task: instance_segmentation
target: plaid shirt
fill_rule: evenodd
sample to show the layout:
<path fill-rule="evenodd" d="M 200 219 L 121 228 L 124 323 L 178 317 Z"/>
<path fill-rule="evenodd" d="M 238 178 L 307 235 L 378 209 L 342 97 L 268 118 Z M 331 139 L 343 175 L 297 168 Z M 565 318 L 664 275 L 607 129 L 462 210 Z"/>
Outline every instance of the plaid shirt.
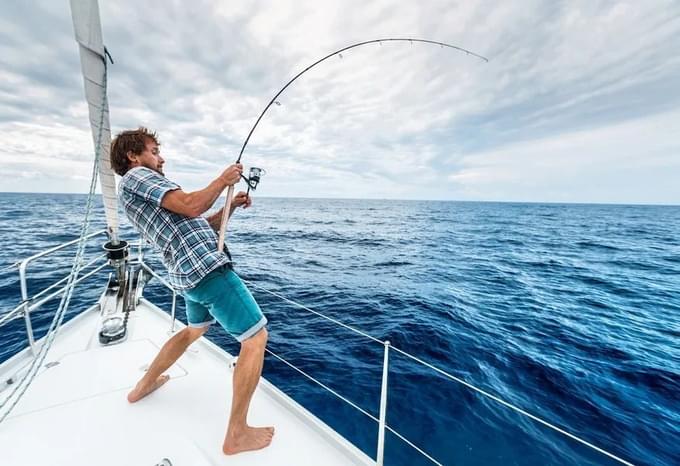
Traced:
<path fill-rule="evenodd" d="M 119 186 L 119 199 L 128 218 L 139 233 L 148 240 L 161 252 L 164 264 L 168 268 L 170 283 L 176 290 L 181 291 L 193 288 L 210 272 L 231 262 L 226 254 L 217 252 L 217 236 L 204 217 L 188 217 L 174 213 L 161 207 L 163 196 L 169 191 L 180 189 L 179 185 L 169 180 L 155 171 L 145 167 L 135 167 L 124 175 Z"/>

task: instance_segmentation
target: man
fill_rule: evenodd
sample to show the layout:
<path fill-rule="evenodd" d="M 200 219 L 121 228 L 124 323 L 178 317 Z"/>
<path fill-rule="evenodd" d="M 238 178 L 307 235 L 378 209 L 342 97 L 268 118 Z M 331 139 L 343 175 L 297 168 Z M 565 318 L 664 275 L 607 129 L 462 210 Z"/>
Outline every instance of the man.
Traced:
<path fill-rule="evenodd" d="M 223 453 L 231 454 L 264 448 L 270 444 L 274 433 L 273 427 L 252 427 L 247 424 L 247 414 L 251 398 L 260 378 L 267 338 L 266 319 L 249 291 L 232 269 L 229 255 L 218 251 L 215 230 L 219 229 L 222 211 L 207 218 L 201 217 L 227 187 L 236 184 L 241 176 L 242 168 L 240 164 L 231 165 L 204 189 L 187 193 L 163 175 L 164 159 L 160 156 L 159 143 L 155 133 L 141 127 L 136 130 L 123 131 L 116 136 L 111 146 L 111 166 L 122 178 L 119 188 L 120 200 L 130 221 L 142 237 L 150 241 L 161 253 L 173 287 L 185 296 L 188 326 L 167 341 L 143 377 L 128 395 L 128 402 L 133 403 L 148 395 L 168 381 L 169 377 L 163 374 L 185 351 L 190 344 L 203 335 L 211 323 L 216 321 L 242 344 L 233 378 L 233 394 L 231 411 L 223 446 Z M 234 196 L 230 216 L 238 206 L 248 208 L 252 200 L 242 191 Z"/>

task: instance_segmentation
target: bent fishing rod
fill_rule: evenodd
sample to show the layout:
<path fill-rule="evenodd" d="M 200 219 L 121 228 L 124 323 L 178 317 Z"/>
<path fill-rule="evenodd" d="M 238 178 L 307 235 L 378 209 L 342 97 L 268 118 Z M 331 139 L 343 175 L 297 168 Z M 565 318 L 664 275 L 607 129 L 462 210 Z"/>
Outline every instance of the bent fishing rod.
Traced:
<path fill-rule="evenodd" d="M 297 74 L 284 85 L 271 99 L 259 116 L 253 126 L 250 130 L 242 146 L 238 157 L 235 163 L 240 163 L 242 157 L 245 149 L 254 131 L 265 114 L 273 104 L 281 105 L 277 99 L 289 86 L 301 76 L 315 66 L 336 55 L 342 59 L 342 52 L 365 45 L 378 43 L 380 46 L 384 42 L 399 42 L 422 43 L 440 46 L 442 48 L 448 48 L 459 51 L 488 62 L 487 58 L 466 49 L 453 45 L 442 42 L 424 39 L 414 38 L 385 38 L 365 41 L 353 44 L 332 52 L 308 66 Z M 224 246 L 224 241 L 234 188 L 232 184 L 228 189 L 222 214 L 219 234 L 218 249 L 222 253 Z M 248 179 L 243 175 L 241 175 L 248 185 L 248 193 L 251 189 L 255 190 L 264 172 L 261 168 L 251 167 Z"/>

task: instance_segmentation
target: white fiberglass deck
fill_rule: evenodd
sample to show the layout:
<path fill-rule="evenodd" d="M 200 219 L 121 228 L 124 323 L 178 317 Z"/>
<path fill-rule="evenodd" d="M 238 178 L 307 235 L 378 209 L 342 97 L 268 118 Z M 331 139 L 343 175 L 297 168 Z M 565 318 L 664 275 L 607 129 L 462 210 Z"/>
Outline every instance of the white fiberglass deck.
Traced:
<path fill-rule="evenodd" d="M 128 340 L 121 344 L 102 348 L 97 341 L 99 315 L 96 307 L 87 311 L 63 327 L 45 361 L 50 368 L 42 368 L 23 398 L 0 428 L 0 464 L 11 466 L 30 465 L 145 465 L 152 466 L 167 458 L 173 466 L 230 465 L 324 465 L 375 464 L 372 460 L 268 382 L 262 379 L 252 400 L 249 422 L 253 425 L 273 425 L 277 428 L 272 444 L 266 449 L 226 457 L 221 451 L 232 394 L 232 372 L 228 365 L 232 357 L 204 338 L 195 342 L 170 370 L 171 380 L 156 392 L 134 405 L 126 402 L 126 394 L 169 336 L 170 317 L 150 303 L 142 299 L 136 311 L 130 315 Z M 29 360 L 25 351 L 0 366 L 0 380 L 5 381 Z M 4 385 L 5 394 L 12 388 Z M 183 326 L 178 321 L 176 330 Z"/>

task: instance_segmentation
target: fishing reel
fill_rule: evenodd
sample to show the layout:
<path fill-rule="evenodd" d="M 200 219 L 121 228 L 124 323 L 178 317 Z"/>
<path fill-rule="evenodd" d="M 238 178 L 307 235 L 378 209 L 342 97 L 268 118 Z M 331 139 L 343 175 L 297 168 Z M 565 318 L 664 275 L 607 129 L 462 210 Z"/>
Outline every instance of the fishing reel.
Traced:
<path fill-rule="evenodd" d="M 241 175 L 248 185 L 248 193 L 250 189 L 256 190 L 262 176 L 264 176 L 266 173 L 264 169 L 256 167 L 251 167 L 249 171 L 249 175 L 247 178 L 243 175 Z"/>

